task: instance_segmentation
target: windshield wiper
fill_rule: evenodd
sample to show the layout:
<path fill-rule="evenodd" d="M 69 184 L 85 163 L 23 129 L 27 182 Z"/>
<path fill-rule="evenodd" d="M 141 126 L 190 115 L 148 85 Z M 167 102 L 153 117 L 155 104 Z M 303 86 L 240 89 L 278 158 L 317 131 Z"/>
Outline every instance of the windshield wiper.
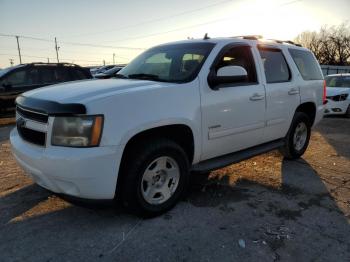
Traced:
<path fill-rule="evenodd" d="M 115 74 L 115 76 L 116 78 L 127 79 L 128 77 L 122 74 Z"/>
<path fill-rule="evenodd" d="M 138 73 L 140 74 L 132 74 L 128 75 L 129 78 L 134 79 L 138 79 L 153 80 L 162 81 L 160 80 L 158 75 L 150 74 L 142 73 Z"/>

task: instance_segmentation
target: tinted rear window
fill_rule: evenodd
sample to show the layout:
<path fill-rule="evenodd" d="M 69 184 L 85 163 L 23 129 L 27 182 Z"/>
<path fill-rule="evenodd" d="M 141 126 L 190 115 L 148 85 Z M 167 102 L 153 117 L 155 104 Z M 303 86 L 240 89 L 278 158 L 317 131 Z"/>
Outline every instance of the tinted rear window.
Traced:
<path fill-rule="evenodd" d="M 294 49 L 289 49 L 289 53 L 290 53 L 296 65 L 304 80 L 322 80 L 323 76 L 319 68 L 317 60 L 315 58 L 311 52 L 307 51 L 300 50 Z"/>

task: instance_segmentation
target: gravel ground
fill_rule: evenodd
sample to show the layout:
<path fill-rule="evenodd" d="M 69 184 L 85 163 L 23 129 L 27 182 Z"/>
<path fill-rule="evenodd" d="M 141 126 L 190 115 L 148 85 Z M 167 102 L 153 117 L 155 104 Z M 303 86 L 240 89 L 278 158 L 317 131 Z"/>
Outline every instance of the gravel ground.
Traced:
<path fill-rule="evenodd" d="M 199 175 L 192 175 L 191 189 L 188 197 L 168 213 L 153 219 L 143 220 L 127 214 L 121 207 L 108 205 L 98 206 L 74 205 L 65 201 L 34 184 L 16 164 L 10 153 L 10 147 L 7 138 L 10 127 L 0 127 L 0 261 L 261 261 L 350 261 L 350 119 L 336 118 L 325 118 L 313 132 L 310 146 L 303 158 L 297 161 L 286 161 L 276 152 L 272 152 L 211 173 L 209 176 Z"/>

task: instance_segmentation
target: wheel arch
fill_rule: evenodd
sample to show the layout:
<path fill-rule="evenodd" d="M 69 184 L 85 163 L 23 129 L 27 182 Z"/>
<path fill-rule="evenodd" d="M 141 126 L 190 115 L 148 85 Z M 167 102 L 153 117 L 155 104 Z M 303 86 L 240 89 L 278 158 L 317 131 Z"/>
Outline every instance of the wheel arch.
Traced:
<path fill-rule="evenodd" d="M 154 138 L 159 137 L 168 138 L 176 142 L 183 148 L 187 155 L 189 160 L 190 166 L 195 159 L 199 157 L 199 149 L 195 146 L 199 141 L 196 142 L 196 134 L 193 130 L 189 125 L 182 123 L 171 123 L 163 125 L 148 125 L 147 128 L 140 128 L 136 129 L 132 132 L 128 132 L 128 135 L 124 137 L 123 141 L 125 142 L 121 158 L 117 181 L 117 185 L 116 192 L 117 194 L 118 189 L 122 183 L 123 175 L 122 173 L 125 166 L 122 165 L 126 163 L 126 159 L 131 155 L 131 149 L 138 143 L 145 140 Z"/>
<path fill-rule="evenodd" d="M 124 147 L 122 159 L 128 151 L 131 146 L 140 141 L 146 139 L 150 139 L 159 137 L 168 138 L 174 141 L 180 145 L 185 151 L 189 158 L 189 162 L 192 163 L 194 159 L 197 152 L 195 137 L 195 133 L 192 128 L 188 125 L 183 123 L 171 123 L 173 124 L 168 124 L 152 126 L 148 126 L 147 128 L 139 129 L 136 131 L 131 133 L 124 141 Z"/>
<path fill-rule="evenodd" d="M 315 120 L 316 114 L 316 104 L 313 102 L 304 102 L 297 107 L 295 112 L 302 112 L 306 114 L 309 118 L 311 122 L 311 126 L 313 126 Z"/>

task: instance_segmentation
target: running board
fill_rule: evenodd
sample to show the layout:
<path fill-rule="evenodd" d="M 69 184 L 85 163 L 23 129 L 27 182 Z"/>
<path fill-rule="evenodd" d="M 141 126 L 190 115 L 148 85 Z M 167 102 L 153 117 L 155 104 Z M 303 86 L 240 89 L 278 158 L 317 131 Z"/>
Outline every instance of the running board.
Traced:
<path fill-rule="evenodd" d="M 236 152 L 217 157 L 197 163 L 197 164 L 193 165 L 191 171 L 201 173 L 210 171 L 222 168 L 227 166 L 250 158 L 259 155 L 276 149 L 284 145 L 284 139 L 278 139 L 280 140 L 275 140 L 271 142 L 266 143 L 246 149 Z"/>

